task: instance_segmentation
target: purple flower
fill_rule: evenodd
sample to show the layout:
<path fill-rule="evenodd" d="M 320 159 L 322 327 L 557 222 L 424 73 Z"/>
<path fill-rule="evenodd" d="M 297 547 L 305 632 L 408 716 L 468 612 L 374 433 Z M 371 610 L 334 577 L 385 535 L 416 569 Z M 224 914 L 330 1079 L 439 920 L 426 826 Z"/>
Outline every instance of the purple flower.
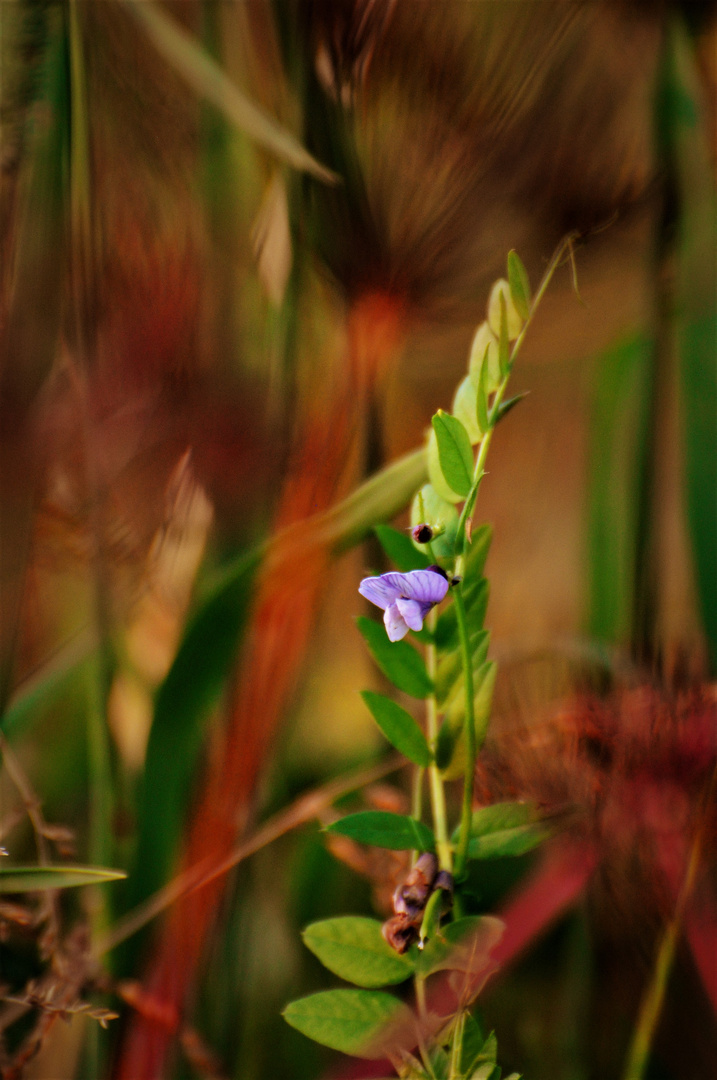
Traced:
<path fill-rule="evenodd" d="M 433 606 L 443 600 L 449 587 L 449 582 L 440 567 L 432 567 L 424 570 L 417 570 L 406 573 L 389 573 L 363 579 L 359 586 L 359 593 L 377 606 L 385 610 L 384 621 L 389 639 L 395 641 L 402 639 L 409 630 L 421 631 L 424 619 Z"/>

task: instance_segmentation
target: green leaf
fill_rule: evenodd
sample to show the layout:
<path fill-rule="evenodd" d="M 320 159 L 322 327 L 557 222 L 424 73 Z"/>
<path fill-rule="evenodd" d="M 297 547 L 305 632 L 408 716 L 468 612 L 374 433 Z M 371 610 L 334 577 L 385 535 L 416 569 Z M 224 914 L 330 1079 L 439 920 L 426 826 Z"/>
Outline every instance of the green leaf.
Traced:
<path fill-rule="evenodd" d="M 432 1070 L 431 1075 L 432 1080 L 448 1080 L 450 1067 L 450 1059 L 447 1051 L 440 1046 L 438 1046 L 429 1053 L 429 1058 Z M 418 1075 L 423 1078 L 426 1075 L 422 1072 Z"/>
<path fill-rule="evenodd" d="M 380 921 L 354 915 L 323 920 L 309 925 L 302 934 L 305 945 L 316 955 L 323 965 L 339 977 L 363 987 L 374 988 L 403 982 L 413 974 L 415 966 L 409 955 L 400 955 L 387 944 L 382 935 Z"/>
<path fill-rule="evenodd" d="M 508 253 L 507 266 L 511 297 L 516 308 L 523 320 L 527 319 L 530 311 L 531 291 L 529 279 L 523 263 L 514 249 Z"/>
<path fill-rule="evenodd" d="M 461 1051 L 461 1072 L 464 1076 L 469 1075 L 470 1071 L 477 1066 L 485 1041 L 485 1037 L 479 1023 L 469 1014 L 465 1017 Z"/>
<path fill-rule="evenodd" d="M 490 952 L 500 939 L 503 932 L 503 923 L 497 918 L 490 916 L 467 916 L 445 925 L 441 928 L 440 932 L 430 939 L 422 951 L 414 947 L 410 953 L 415 957 L 416 969 L 424 977 L 440 970 L 468 970 L 477 971 L 482 965 L 482 960 L 488 961 Z"/>
<path fill-rule="evenodd" d="M 454 779 L 462 775 L 465 767 L 464 725 L 465 707 L 465 696 L 462 678 L 457 684 L 445 707 L 444 721 L 437 740 L 435 753 L 436 763 L 443 772 L 444 779 Z M 491 712 L 493 692 L 497 673 L 496 661 L 487 661 L 474 675 L 474 717 L 477 747 L 479 750 L 484 741 Z"/>
<path fill-rule="evenodd" d="M 431 830 L 423 823 L 408 816 L 382 811 L 363 811 L 345 817 L 327 827 L 326 831 L 346 836 L 361 843 L 396 850 L 434 851 L 435 847 L 435 839 Z"/>
<path fill-rule="evenodd" d="M 507 376 L 510 366 L 510 360 L 509 339 L 507 306 L 505 296 L 502 291 L 499 296 L 500 308 L 499 360 L 500 371 L 503 377 Z"/>
<path fill-rule="evenodd" d="M 492 540 L 493 531 L 491 524 L 485 523 L 474 531 L 466 559 L 464 579 L 464 587 L 480 580 L 483 574 L 485 564 Z"/>
<path fill-rule="evenodd" d="M 98 884 L 123 879 L 127 876 L 123 871 L 84 866 L 57 865 L 49 866 L 0 867 L 0 894 L 60 889 L 77 886 Z"/>
<path fill-rule="evenodd" d="M 520 856 L 532 850 L 548 838 L 549 832 L 545 827 L 538 824 L 530 824 L 494 832 L 484 836 L 472 837 L 469 844 L 469 858 L 477 860 L 503 858 Z"/>
<path fill-rule="evenodd" d="M 464 586 L 463 596 L 466 609 L 468 632 L 474 634 L 482 629 L 489 598 L 489 583 L 484 577 L 479 580 Z M 456 648 L 458 635 L 455 609 L 453 603 L 438 617 L 434 638 L 438 648 L 444 650 Z M 466 569 L 470 570 L 470 556 Z M 466 582 L 469 577 L 466 573 Z"/>
<path fill-rule="evenodd" d="M 471 836 L 469 847 L 469 857 L 477 860 L 520 856 L 535 848 L 549 836 L 549 830 L 536 819 L 536 807 L 530 803 L 503 802 L 472 811 Z M 451 842 L 457 843 L 461 829 L 455 828 Z"/>
<path fill-rule="evenodd" d="M 476 396 L 476 412 L 477 420 L 480 431 L 484 433 L 489 430 L 488 399 L 488 385 L 487 376 L 489 360 L 490 344 L 486 349 L 479 375 Z"/>
<path fill-rule="evenodd" d="M 534 823 L 537 818 L 537 809 L 534 803 L 526 802 L 501 802 L 473 810 L 471 824 L 471 836 L 483 836 L 500 831 Z"/>
<path fill-rule="evenodd" d="M 435 429 L 431 427 L 426 454 L 427 469 L 430 485 L 439 497 L 445 501 L 454 504 L 459 503 L 462 497 L 454 491 L 446 481 L 441 467 L 437 436 Z"/>
<path fill-rule="evenodd" d="M 370 691 L 363 691 L 361 695 L 372 714 L 377 724 L 389 742 L 414 764 L 425 767 L 431 764 L 433 758 L 423 733 L 413 717 L 397 703 L 383 695 Z"/>
<path fill-rule="evenodd" d="M 476 406 L 477 397 L 477 389 L 475 383 L 470 375 L 466 375 L 457 387 L 451 407 L 451 414 L 462 423 L 466 430 L 472 445 L 478 444 L 487 429 L 479 426 L 480 414 Z"/>
<path fill-rule="evenodd" d="M 441 771 L 446 770 L 450 765 L 453 758 L 457 742 L 461 732 L 459 727 L 444 722 L 439 730 L 435 746 L 435 760 L 436 764 Z"/>
<path fill-rule="evenodd" d="M 497 410 L 495 418 L 495 424 L 499 423 L 518 403 L 528 396 L 529 391 L 524 391 L 503 402 L 501 402 Z"/>
<path fill-rule="evenodd" d="M 416 650 L 406 641 L 389 642 L 384 626 L 364 616 L 358 616 L 357 626 L 365 640 L 372 655 L 378 666 L 384 674 L 398 689 L 411 696 L 418 698 L 425 698 L 432 692 L 433 684 L 426 671 L 424 662 Z"/>
<path fill-rule="evenodd" d="M 497 1050 L 498 1052 L 497 1039 L 495 1033 L 491 1032 L 485 1042 L 478 1059 L 477 1063 L 484 1062 L 490 1065 L 495 1066 L 497 1059 Z"/>
<path fill-rule="evenodd" d="M 289 1024 L 318 1043 L 347 1054 L 369 1058 L 381 1058 L 395 1025 L 410 1017 L 406 1006 L 396 998 L 382 991 L 335 989 L 310 995 L 290 1003 L 282 1014 Z"/>
<path fill-rule="evenodd" d="M 409 572 L 413 570 L 427 568 L 430 564 L 430 559 L 421 551 L 417 549 L 409 536 L 387 525 L 377 525 L 374 530 L 375 534 L 388 558 L 401 572 Z"/>
<path fill-rule="evenodd" d="M 468 496 L 472 483 L 474 462 L 470 440 L 467 432 L 459 420 L 439 409 L 432 419 L 433 428 L 436 434 L 441 471 L 449 487 L 461 497 Z"/>
<path fill-rule="evenodd" d="M 471 1074 L 469 1080 L 500 1080 L 501 1076 L 501 1072 L 500 1067 L 489 1062 L 479 1065 L 477 1069 Z"/>
<path fill-rule="evenodd" d="M 435 679 L 435 691 L 439 706 L 443 704 L 452 690 L 457 679 L 462 675 L 462 660 L 460 652 L 454 651 L 441 658 L 439 662 Z M 486 630 L 481 630 L 470 637 L 470 645 L 473 670 L 479 669 L 487 659 L 487 653 L 490 643 L 490 633 Z"/>

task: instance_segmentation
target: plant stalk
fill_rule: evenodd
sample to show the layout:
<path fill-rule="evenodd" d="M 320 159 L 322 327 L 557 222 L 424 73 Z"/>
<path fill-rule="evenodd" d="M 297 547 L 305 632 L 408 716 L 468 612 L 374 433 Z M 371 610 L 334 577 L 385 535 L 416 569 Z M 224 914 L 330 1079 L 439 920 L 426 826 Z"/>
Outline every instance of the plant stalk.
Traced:
<path fill-rule="evenodd" d="M 476 739 L 474 715 L 474 694 L 472 660 L 467 626 L 465 606 L 462 594 L 462 587 L 459 583 L 455 588 L 454 599 L 464 678 L 465 694 L 465 723 L 466 759 L 461 817 L 460 837 L 456 854 L 455 873 L 456 880 L 461 880 L 466 872 L 471 825 L 473 793 L 476 753 Z"/>
<path fill-rule="evenodd" d="M 446 806 L 443 782 L 438 768 L 434 763 L 428 767 L 430 800 L 435 834 L 438 859 L 440 869 L 452 872 L 452 852 L 448 834 Z M 426 700 L 426 732 L 430 748 L 434 751 L 438 734 L 438 712 L 435 694 L 431 694 Z M 435 679 L 437 665 L 436 646 L 432 640 L 426 647 L 426 665 L 428 674 L 432 681 Z M 435 608 L 426 617 L 426 625 L 432 636 L 435 631 L 437 617 Z"/>

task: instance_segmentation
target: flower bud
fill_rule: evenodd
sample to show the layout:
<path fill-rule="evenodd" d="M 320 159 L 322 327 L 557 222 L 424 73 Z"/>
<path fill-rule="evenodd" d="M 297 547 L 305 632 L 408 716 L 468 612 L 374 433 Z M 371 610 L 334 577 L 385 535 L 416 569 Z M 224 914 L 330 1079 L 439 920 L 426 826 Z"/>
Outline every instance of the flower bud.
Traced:
<path fill-rule="evenodd" d="M 455 506 L 441 498 L 431 484 L 425 484 L 414 498 L 411 506 L 410 517 L 411 527 L 428 526 L 432 531 L 432 552 L 435 557 L 441 559 L 451 557 L 458 523 L 458 514 Z M 417 543 L 415 536 L 411 535 L 413 542 Z"/>
<path fill-rule="evenodd" d="M 434 532 L 430 525 L 422 523 L 415 526 L 411 529 L 411 536 L 415 543 L 424 545 L 428 543 L 434 538 Z"/>

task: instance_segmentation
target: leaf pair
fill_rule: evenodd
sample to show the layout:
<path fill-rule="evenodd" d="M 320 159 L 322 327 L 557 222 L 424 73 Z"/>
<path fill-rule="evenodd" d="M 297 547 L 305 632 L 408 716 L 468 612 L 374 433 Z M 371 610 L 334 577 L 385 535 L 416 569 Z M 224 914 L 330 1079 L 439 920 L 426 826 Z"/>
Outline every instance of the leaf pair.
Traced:
<path fill-rule="evenodd" d="M 310 995 L 289 1004 L 283 1014 L 290 1024 L 313 1040 L 345 1053 L 368 1057 L 379 1057 L 410 1021 L 410 1012 L 398 999 L 377 988 L 402 983 L 418 972 L 424 977 L 441 970 L 459 971 L 475 976 L 490 968 L 490 951 L 502 933 L 502 923 L 489 917 L 467 917 L 450 924 L 434 937 L 422 953 L 415 947 L 405 955 L 396 954 L 384 940 L 378 920 L 357 916 L 349 916 L 323 920 L 307 927 L 303 934 L 304 943 L 331 972 L 363 989 L 335 989 Z M 496 1051 L 495 1036 L 484 1039 L 478 1023 L 466 1016 L 462 1044 L 462 1075 L 468 1075 L 485 1062 L 495 1065 Z M 411 1023 L 408 1030 L 412 1038 L 413 1027 Z"/>
<path fill-rule="evenodd" d="M 347 916 L 324 920 L 308 926 L 302 936 L 305 944 L 329 970 L 364 989 L 334 989 L 309 995 L 287 1005 L 283 1015 L 289 1024 L 316 1042 L 342 1052 L 363 1057 L 381 1057 L 396 1026 L 409 1020 L 409 1010 L 399 999 L 374 988 L 402 983 L 414 973 L 414 962 L 409 956 L 397 954 L 384 940 L 378 920 L 357 916 Z"/>

